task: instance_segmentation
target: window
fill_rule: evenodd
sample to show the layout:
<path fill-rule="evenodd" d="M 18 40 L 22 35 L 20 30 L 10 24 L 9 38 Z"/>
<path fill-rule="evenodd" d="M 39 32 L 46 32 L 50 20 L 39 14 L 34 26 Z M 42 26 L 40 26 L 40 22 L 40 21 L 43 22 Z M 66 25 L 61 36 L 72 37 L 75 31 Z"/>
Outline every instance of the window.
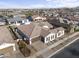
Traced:
<path fill-rule="evenodd" d="M 64 31 L 59 31 L 58 33 L 58 37 L 62 36 L 63 32 Z"/>
<path fill-rule="evenodd" d="M 53 35 L 51 35 L 51 41 L 56 37 Z"/>
<path fill-rule="evenodd" d="M 50 37 L 47 37 L 46 40 L 46 42 L 49 42 L 50 41 Z"/>
<path fill-rule="evenodd" d="M 61 32 L 59 32 L 58 35 L 59 37 L 61 34 Z"/>
<path fill-rule="evenodd" d="M 55 38 L 54 37 L 54 35 L 51 35 L 51 39 Z"/>

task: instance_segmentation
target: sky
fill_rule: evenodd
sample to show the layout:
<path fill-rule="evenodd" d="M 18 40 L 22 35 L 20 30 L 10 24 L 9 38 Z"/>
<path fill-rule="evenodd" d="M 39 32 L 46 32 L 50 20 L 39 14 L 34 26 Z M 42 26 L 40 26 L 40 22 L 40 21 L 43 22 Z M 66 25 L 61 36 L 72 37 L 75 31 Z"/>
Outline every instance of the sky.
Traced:
<path fill-rule="evenodd" d="M 79 6 L 79 0 L 0 0 L 0 8 L 55 8 L 68 7 L 74 7 Z"/>

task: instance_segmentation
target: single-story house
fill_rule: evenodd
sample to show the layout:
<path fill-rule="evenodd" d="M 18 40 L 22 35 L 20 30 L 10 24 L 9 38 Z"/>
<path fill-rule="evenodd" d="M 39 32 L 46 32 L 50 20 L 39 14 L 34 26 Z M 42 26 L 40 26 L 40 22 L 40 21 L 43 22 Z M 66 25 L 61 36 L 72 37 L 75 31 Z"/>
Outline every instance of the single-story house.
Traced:
<path fill-rule="evenodd" d="M 32 22 L 32 24 L 37 25 L 43 28 L 50 29 L 54 28 L 53 25 L 46 21 L 47 22 L 43 21 L 45 22 Z"/>
<path fill-rule="evenodd" d="M 47 43 L 56 39 L 57 38 L 58 38 L 64 35 L 64 28 L 60 27 L 58 28 L 57 28 L 49 30 L 42 29 L 41 34 L 42 39 L 41 40 L 45 43 Z"/>
<path fill-rule="evenodd" d="M 47 43 L 57 38 L 62 36 L 63 34 L 64 36 L 64 29 L 61 27 L 54 29 L 53 28 L 51 29 L 47 28 L 50 26 L 46 27 L 42 27 L 43 25 L 42 26 L 36 25 L 32 23 L 31 24 L 18 26 L 16 28 L 16 32 L 20 34 L 21 37 L 22 35 L 23 40 L 27 41 L 29 44 L 32 44 L 32 41 L 36 41 L 34 39 L 38 37 L 42 38 L 39 40 L 41 40 L 45 43 Z M 48 38 L 52 37 L 51 38 L 51 39 Z M 53 34 L 53 38 L 52 36 Z M 37 38 L 36 40 L 38 40 Z M 44 26 L 45 26 L 45 25 L 44 24 Z"/>
<path fill-rule="evenodd" d="M 16 50 L 15 43 L 8 29 L 6 28 L 8 27 L 0 27 L 0 34 L 1 32 L 0 37 L 0 56 L 3 55 L 3 57 L 10 57 L 12 54 L 13 56 L 13 54 Z"/>
<path fill-rule="evenodd" d="M 27 25 L 23 25 L 19 26 L 16 28 L 16 32 L 19 33 L 19 34 L 22 38 L 23 40 L 27 41 L 27 43 L 31 44 L 32 43 L 32 39 L 39 37 L 41 32 L 41 28 L 36 25 L 35 27 L 33 24 L 29 24 Z"/>
<path fill-rule="evenodd" d="M 26 24 L 30 24 L 30 23 L 29 19 L 24 19 L 20 17 L 15 17 L 7 19 L 8 23 L 8 24 L 17 25 Z"/>
<path fill-rule="evenodd" d="M 26 18 L 30 20 L 28 21 L 33 21 L 33 20 L 32 16 L 29 16 Z"/>
<path fill-rule="evenodd" d="M 45 21 L 46 19 L 46 17 L 38 16 L 32 16 L 34 22 L 35 21 Z"/>

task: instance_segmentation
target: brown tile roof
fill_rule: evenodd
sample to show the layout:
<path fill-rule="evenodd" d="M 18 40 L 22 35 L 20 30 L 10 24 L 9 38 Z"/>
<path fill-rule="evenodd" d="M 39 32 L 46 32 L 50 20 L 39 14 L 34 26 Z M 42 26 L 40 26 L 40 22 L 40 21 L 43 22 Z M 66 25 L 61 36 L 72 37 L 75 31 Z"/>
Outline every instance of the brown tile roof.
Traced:
<path fill-rule="evenodd" d="M 62 27 L 59 27 L 57 28 L 55 29 L 57 30 L 61 30 L 59 31 L 66 30 Z"/>
<path fill-rule="evenodd" d="M 33 30 L 30 37 L 32 38 L 37 37 L 39 37 L 41 33 L 41 27 L 40 27 L 37 25 L 36 25 Z"/>
<path fill-rule="evenodd" d="M 36 22 L 32 23 L 28 25 L 22 25 L 17 27 L 20 31 L 21 29 L 21 33 L 22 32 L 27 35 L 28 35 L 28 37 L 32 38 L 40 36 L 41 30 L 43 27 L 44 26 L 48 26 L 49 28 L 54 27 L 52 25 L 47 22 Z M 44 29 L 46 29 L 45 27 Z"/>
<path fill-rule="evenodd" d="M 34 15 L 31 17 L 34 19 L 38 17 L 46 18 L 44 16 Z"/>
<path fill-rule="evenodd" d="M 45 37 L 46 36 L 51 33 L 58 33 L 56 32 L 64 30 L 64 28 L 60 27 L 58 28 L 57 28 L 49 30 L 42 29 L 41 34 L 41 36 Z"/>
<path fill-rule="evenodd" d="M 23 25 L 16 27 L 26 35 L 28 35 L 29 38 L 34 38 L 40 36 L 40 35 L 44 37 L 50 33 L 52 32 L 53 33 L 57 33 L 58 30 L 63 30 L 63 28 L 59 27 L 60 28 L 52 29 L 52 30 L 44 28 L 40 26 L 40 22 L 38 26 L 38 22 L 37 24 L 33 23 L 35 24 L 32 23 L 28 25 Z"/>
<path fill-rule="evenodd" d="M 17 27 L 18 29 L 26 35 L 28 35 L 30 37 L 32 32 L 34 29 L 34 25 L 30 24 L 26 25 L 22 25 Z"/>
<path fill-rule="evenodd" d="M 48 28 L 53 28 L 53 25 L 49 24 L 51 23 L 46 22 L 42 22 L 38 24 L 40 25 L 38 26 L 43 26 L 41 27 L 46 26 L 50 27 Z"/>
<path fill-rule="evenodd" d="M 22 25 L 17 27 L 18 29 L 30 38 L 34 38 L 40 36 L 41 31 L 41 27 L 40 27 L 37 25 L 31 24 L 27 24 L 29 25 Z"/>
<path fill-rule="evenodd" d="M 43 28 L 44 26 L 48 26 L 49 28 L 53 28 L 53 25 L 49 24 L 51 23 L 45 22 L 34 22 L 31 24 L 37 25 Z"/>
<path fill-rule="evenodd" d="M 48 35 L 50 33 L 49 30 L 42 29 L 41 32 L 41 36 L 44 37 Z"/>

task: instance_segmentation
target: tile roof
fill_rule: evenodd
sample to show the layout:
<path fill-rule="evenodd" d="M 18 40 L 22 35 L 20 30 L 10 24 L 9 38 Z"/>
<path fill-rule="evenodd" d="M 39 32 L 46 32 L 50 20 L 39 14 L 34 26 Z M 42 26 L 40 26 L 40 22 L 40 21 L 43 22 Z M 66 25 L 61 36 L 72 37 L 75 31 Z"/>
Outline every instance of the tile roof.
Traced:
<path fill-rule="evenodd" d="M 30 24 L 26 25 L 17 26 L 18 29 L 22 32 L 29 37 L 30 37 L 32 32 L 34 28 L 34 25 Z"/>
<path fill-rule="evenodd" d="M 1 18 L 0 17 L 0 22 L 5 22 L 5 19 Z"/>
<path fill-rule="evenodd" d="M 35 25 L 31 23 L 32 24 L 18 26 L 17 27 L 19 30 L 29 37 L 32 38 L 40 36 L 41 31 L 41 27 L 40 27 L 37 25 Z"/>
<path fill-rule="evenodd" d="M 48 30 L 42 29 L 41 34 L 41 36 L 45 37 L 46 36 L 51 33 L 58 33 L 56 32 L 61 31 L 65 29 L 61 27 L 59 27 L 54 29 Z"/>
<path fill-rule="evenodd" d="M 13 43 L 14 41 L 9 31 L 6 27 L 0 27 L 0 34 L 1 32 L 0 37 L 0 44 L 7 43 Z"/>
<path fill-rule="evenodd" d="M 48 35 L 50 33 L 49 30 L 42 29 L 41 32 L 41 36 L 44 37 Z"/>
<path fill-rule="evenodd" d="M 15 18 L 10 18 L 6 20 L 9 22 L 13 22 L 25 20 L 26 21 L 28 20 L 20 17 L 13 17 Z"/>
<path fill-rule="evenodd" d="M 45 22 L 33 22 L 34 25 L 37 25 L 43 28 L 44 26 L 48 26 L 48 28 L 53 28 L 53 25 L 49 24 L 51 23 Z"/>
<path fill-rule="evenodd" d="M 66 30 L 62 27 L 58 27 L 58 28 L 55 29 L 57 30 Z"/>
<path fill-rule="evenodd" d="M 34 38 L 40 36 L 40 35 L 44 37 L 50 33 L 56 33 L 61 30 L 65 30 L 61 27 L 54 29 L 48 29 L 44 28 L 39 25 L 41 23 L 35 23 L 37 24 L 33 23 L 30 23 L 32 24 L 18 26 L 17 28 L 26 35 L 30 38 Z"/>
<path fill-rule="evenodd" d="M 34 28 L 32 33 L 31 34 L 31 38 L 38 37 L 40 36 L 41 32 L 41 26 L 40 28 L 37 24 L 35 27 L 36 28 Z"/>
<path fill-rule="evenodd" d="M 13 17 L 15 18 L 10 18 L 6 20 L 9 22 L 11 22 L 22 21 L 22 18 L 18 17 Z"/>

